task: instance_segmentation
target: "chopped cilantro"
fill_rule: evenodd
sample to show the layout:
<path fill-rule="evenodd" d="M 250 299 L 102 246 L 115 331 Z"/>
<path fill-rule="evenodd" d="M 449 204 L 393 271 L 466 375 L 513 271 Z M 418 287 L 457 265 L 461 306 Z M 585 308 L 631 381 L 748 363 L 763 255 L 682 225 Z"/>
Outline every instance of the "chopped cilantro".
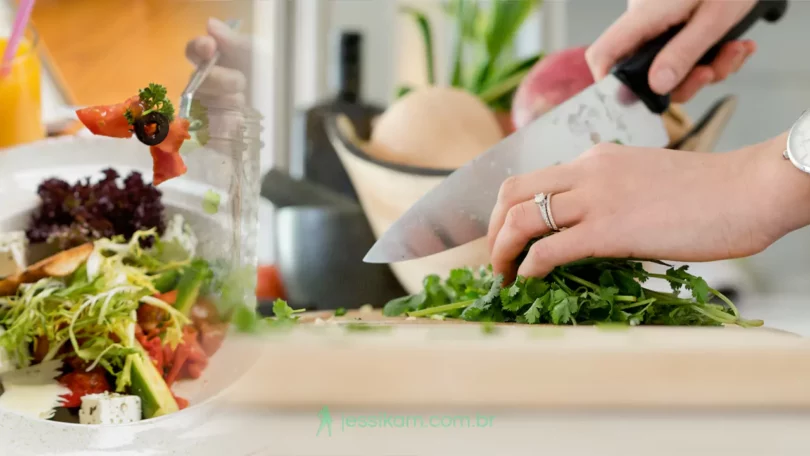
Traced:
<path fill-rule="evenodd" d="M 392 329 L 392 327 L 387 325 L 382 325 L 376 324 L 374 325 L 362 322 L 353 322 L 345 325 L 346 330 L 350 332 L 371 332 L 376 331 L 380 332 L 384 331 L 388 331 Z"/>

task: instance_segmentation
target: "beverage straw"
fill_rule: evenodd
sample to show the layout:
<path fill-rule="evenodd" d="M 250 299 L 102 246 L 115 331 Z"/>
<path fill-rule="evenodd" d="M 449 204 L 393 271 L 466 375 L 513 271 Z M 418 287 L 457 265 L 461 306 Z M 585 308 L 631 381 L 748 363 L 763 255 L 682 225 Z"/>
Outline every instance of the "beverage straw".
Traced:
<path fill-rule="evenodd" d="M 7 76 L 11 69 L 11 64 L 16 54 L 19 45 L 23 37 L 29 21 L 35 0 L 21 0 L 13 25 L 12 32 L 8 42 L 0 64 L 0 78 Z"/>

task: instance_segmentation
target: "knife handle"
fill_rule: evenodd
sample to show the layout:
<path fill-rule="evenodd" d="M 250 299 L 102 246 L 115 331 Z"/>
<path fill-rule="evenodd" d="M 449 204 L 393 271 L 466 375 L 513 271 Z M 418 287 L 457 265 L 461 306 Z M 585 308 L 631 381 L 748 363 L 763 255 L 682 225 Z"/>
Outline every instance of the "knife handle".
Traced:
<path fill-rule="evenodd" d="M 649 70 L 655 58 L 671 39 L 677 35 L 685 25 L 684 23 L 671 28 L 643 46 L 632 56 L 618 63 L 612 73 L 618 78 L 638 96 L 653 113 L 660 114 L 668 109 L 670 102 L 670 94 L 660 95 L 652 90 L 649 85 Z M 706 65 L 711 63 L 715 58 L 723 45 L 740 37 L 761 18 L 769 22 L 775 22 L 783 16 L 787 8 L 788 0 L 760 0 L 746 16 L 736 25 L 698 61 L 697 65 Z"/>

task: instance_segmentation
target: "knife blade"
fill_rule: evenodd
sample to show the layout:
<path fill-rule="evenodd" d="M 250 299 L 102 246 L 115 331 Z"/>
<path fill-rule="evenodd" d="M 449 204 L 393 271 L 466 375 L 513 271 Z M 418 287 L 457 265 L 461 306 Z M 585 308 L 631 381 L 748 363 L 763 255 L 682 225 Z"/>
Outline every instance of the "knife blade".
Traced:
<path fill-rule="evenodd" d="M 654 59 L 667 43 L 683 28 L 682 24 L 670 29 L 644 46 L 634 55 L 618 64 L 611 74 L 503 140 L 453 173 L 420 199 L 381 236 L 365 256 L 364 261 L 370 263 L 394 263 L 428 256 L 469 243 L 486 235 L 490 215 L 496 203 L 500 186 L 509 177 L 571 160 L 597 143 L 616 141 L 631 146 L 665 147 L 669 140 L 660 115 L 669 107 L 669 95 L 658 95 L 648 86 L 648 73 Z M 723 44 L 738 38 L 760 18 L 773 23 L 782 17 L 787 7 L 787 0 L 760 0 L 749 13 L 700 59 L 698 65 L 711 63 L 719 52 Z"/>

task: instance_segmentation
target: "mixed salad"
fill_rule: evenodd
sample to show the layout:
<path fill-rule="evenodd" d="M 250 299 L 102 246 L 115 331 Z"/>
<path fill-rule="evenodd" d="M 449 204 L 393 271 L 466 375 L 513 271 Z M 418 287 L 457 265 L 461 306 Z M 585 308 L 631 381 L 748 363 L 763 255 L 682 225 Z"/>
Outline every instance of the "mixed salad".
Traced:
<path fill-rule="evenodd" d="M 122 237 L 105 238 L 63 251 L 0 281 L 0 373 L 4 391 L 0 398 L 0 406 L 43 418 L 51 418 L 58 406 L 77 412 L 81 423 L 122 423 L 168 414 L 185 407 L 189 402 L 172 394 L 171 387 L 180 379 L 200 377 L 210 358 L 220 347 L 228 327 L 212 299 L 213 265 L 195 255 L 197 239 L 181 215 L 176 215 L 169 223 L 162 237 L 154 229 L 136 232 L 129 240 Z M 51 398 L 27 403 L 15 397 L 18 386 L 34 382 L 46 386 L 42 391 Z M 142 247 L 147 239 L 150 247 Z"/>
<path fill-rule="evenodd" d="M 241 281 L 227 265 L 209 261 L 199 255 L 199 239 L 192 226 L 180 214 L 166 215 L 160 191 L 135 172 L 122 179 L 116 171 L 108 168 L 94 184 L 89 177 L 73 184 L 56 178 L 43 181 L 39 186 L 40 206 L 32 214 L 26 231 L 0 233 L 0 409 L 11 410 L 36 418 L 76 421 L 89 424 L 111 424 L 126 423 L 168 414 L 186 407 L 189 402 L 173 393 L 172 388 L 179 380 L 199 378 L 222 343 L 235 314 L 243 322 L 259 318 L 245 305 L 242 287 L 252 282 Z M 30 266 L 27 261 L 40 246 L 58 252 Z"/>

